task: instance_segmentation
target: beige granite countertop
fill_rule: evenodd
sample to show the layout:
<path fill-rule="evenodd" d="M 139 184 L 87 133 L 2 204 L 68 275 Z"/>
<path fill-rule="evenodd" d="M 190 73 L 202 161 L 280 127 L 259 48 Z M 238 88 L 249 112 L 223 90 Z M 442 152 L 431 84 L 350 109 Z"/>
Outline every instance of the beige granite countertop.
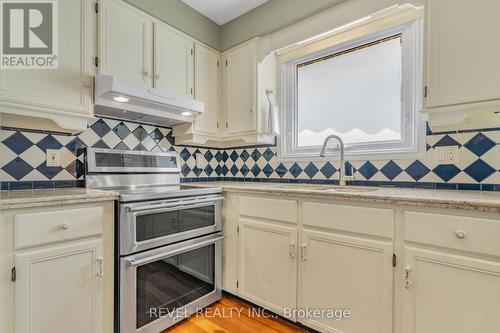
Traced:
<path fill-rule="evenodd" d="M 298 196 L 329 198 L 334 200 L 355 201 L 412 206 L 444 208 L 471 210 L 490 212 L 500 212 L 500 192 L 445 190 L 419 189 L 381 187 L 368 187 L 346 186 L 347 190 L 331 191 L 327 191 L 330 189 L 338 189 L 338 186 L 332 185 L 297 184 L 275 183 L 240 182 L 207 182 L 203 183 L 186 183 L 182 185 L 209 187 L 217 187 L 229 192 L 252 192 Z"/>
<path fill-rule="evenodd" d="M 16 190 L 9 191 L 5 190 L 0 191 L 0 210 L 9 209 L 24 208 L 68 204 L 95 202 L 114 200 L 118 198 L 118 194 L 111 191 L 105 191 L 82 188 L 57 188 L 53 189 Z"/>

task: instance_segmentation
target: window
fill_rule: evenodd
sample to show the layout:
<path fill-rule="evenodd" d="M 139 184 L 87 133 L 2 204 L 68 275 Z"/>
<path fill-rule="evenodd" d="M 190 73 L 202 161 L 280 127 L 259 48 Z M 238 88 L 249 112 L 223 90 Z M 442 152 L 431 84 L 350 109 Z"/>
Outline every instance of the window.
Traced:
<path fill-rule="evenodd" d="M 425 123 L 420 114 L 421 86 L 421 46 L 419 25 L 416 21 L 406 25 L 353 42 L 285 62 L 280 65 L 280 89 L 282 116 L 282 124 L 287 134 L 280 141 L 280 157 L 284 159 L 289 158 L 306 158 L 319 157 L 320 148 L 328 135 L 335 134 L 341 137 L 346 145 L 346 154 L 350 159 L 401 158 L 419 157 L 425 149 Z"/>

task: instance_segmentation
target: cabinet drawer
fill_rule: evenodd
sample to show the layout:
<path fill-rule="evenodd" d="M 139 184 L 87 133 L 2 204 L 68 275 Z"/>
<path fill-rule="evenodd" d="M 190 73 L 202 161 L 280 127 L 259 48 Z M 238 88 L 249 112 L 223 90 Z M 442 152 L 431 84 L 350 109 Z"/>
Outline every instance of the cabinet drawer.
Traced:
<path fill-rule="evenodd" d="M 394 213 L 392 209 L 355 206 L 333 204 L 312 202 L 304 202 L 303 205 L 304 226 L 310 226 L 357 233 L 393 239 Z"/>
<path fill-rule="evenodd" d="M 88 237 L 102 234 L 104 212 L 102 207 L 86 207 L 88 208 L 71 209 L 33 213 L 21 214 L 15 215 L 15 245 L 16 249 L 29 247 L 43 244 L 47 244 Z"/>
<path fill-rule="evenodd" d="M 404 211 L 404 239 L 407 241 L 429 245 L 478 253 L 500 256 L 500 242 L 498 238 L 500 234 L 500 220 L 484 218 L 431 213 L 411 211 Z"/>
<path fill-rule="evenodd" d="M 297 202 L 292 200 L 287 200 L 267 198 L 256 197 L 240 196 L 239 203 L 239 215 L 258 218 L 274 220 L 297 224 Z"/>

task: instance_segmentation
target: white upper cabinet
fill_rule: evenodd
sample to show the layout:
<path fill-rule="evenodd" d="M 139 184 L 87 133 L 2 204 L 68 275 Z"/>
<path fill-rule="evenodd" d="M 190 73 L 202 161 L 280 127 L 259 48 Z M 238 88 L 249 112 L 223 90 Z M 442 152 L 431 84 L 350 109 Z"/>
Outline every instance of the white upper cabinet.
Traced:
<path fill-rule="evenodd" d="M 224 54 L 224 64 L 223 87 L 224 101 L 225 123 L 224 133 L 230 135 L 243 134 L 247 132 L 256 132 L 257 78 L 257 41 L 252 41 L 230 50 Z"/>
<path fill-rule="evenodd" d="M 135 82 L 144 82 L 151 86 L 152 82 L 152 30 L 153 22 L 151 17 L 143 12 L 121 1 L 109 0 L 101 1 L 101 6 L 99 16 L 99 73 L 112 75 Z"/>
<path fill-rule="evenodd" d="M 96 70 L 93 64 L 96 47 L 95 33 L 97 24 L 93 0 L 66 0 L 58 2 L 58 69 L 34 70 L 0 69 L 0 112 L 49 119 L 64 130 L 79 131 L 86 129 L 88 119 L 93 116 L 92 92 L 92 76 Z M 25 127 L 25 120 L 17 127 Z"/>
<path fill-rule="evenodd" d="M 221 114 L 221 110 L 220 67 L 220 54 L 196 42 L 195 51 L 195 99 L 205 104 L 204 112 L 195 120 L 194 127 L 197 132 L 213 136 L 218 135 Z"/>
<path fill-rule="evenodd" d="M 154 87 L 175 93 L 188 96 L 193 97 L 194 93 L 194 44 L 193 40 L 169 27 L 165 24 L 155 21 L 154 26 Z"/>
<path fill-rule="evenodd" d="M 496 0 L 486 0 L 478 2 L 474 2 L 463 0 L 426 0 L 426 60 L 425 83 L 427 94 L 425 101 L 425 108 L 430 114 L 431 125 L 442 125 L 448 123 L 459 123 L 473 112 L 498 111 L 500 106 L 500 43 L 496 42 L 500 33 L 500 21 L 497 16 L 500 11 L 500 2 Z"/>

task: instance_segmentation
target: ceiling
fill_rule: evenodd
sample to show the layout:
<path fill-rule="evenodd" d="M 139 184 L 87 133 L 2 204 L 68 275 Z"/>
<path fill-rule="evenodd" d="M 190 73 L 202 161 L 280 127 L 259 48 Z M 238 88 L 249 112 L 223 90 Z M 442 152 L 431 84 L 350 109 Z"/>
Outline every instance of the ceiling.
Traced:
<path fill-rule="evenodd" d="M 209 0 L 211 1 L 203 0 L 181 0 L 185 3 L 197 11 L 210 19 L 220 25 L 224 24 L 267 2 L 268 0 Z"/>

